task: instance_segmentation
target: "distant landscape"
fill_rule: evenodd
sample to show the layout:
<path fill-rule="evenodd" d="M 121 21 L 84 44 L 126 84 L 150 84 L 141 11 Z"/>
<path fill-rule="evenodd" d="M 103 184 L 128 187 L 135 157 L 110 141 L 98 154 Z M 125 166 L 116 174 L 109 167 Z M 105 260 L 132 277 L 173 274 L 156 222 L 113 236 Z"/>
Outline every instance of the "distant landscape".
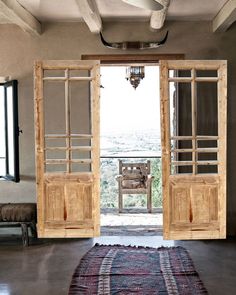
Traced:
<path fill-rule="evenodd" d="M 161 157 L 161 145 L 160 136 L 156 130 L 145 130 L 143 131 L 137 131 L 124 133 L 119 133 L 109 134 L 101 136 L 101 156 L 135 156 L 133 157 L 142 156 L 154 156 Z"/>
<path fill-rule="evenodd" d="M 161 176 L 161 149 L 160 136 L 156 130 L 142 130 L 144 131 L 127 132 L 102 135 L 101 140 L 101 208 L 118 208 L 118 184 L 115 178 L 118 174 L 118 159 L 121 158 L 125 161 L 143 161 L 151 160 L 151 173 L 154 177 L 152 190 L 153 198 L 153 207 L 162 207 Z M 146 195 L 128 195 L 124 197 L 124 206 L 131 208 L 142 208 L 146 207 Z"/>

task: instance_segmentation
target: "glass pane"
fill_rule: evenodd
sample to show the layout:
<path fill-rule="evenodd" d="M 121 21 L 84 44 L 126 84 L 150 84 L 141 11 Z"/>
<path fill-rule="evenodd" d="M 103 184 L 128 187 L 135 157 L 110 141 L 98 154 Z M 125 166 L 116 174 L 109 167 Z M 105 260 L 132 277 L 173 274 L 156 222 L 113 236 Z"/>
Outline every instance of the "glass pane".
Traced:
<path fill-rule="evenodd" d="M 188 153 L 176 153 L 176 160 L 179 161 L 192 161 L 192 153 L 190 152 L 186 152 Z"/>
<path fill-rule="evenodd" d="M 196 141 L 198 142 L 197 144 L 198 148 L 216 148 L 218 146 L 217 141 L 218 140 L 200 140 Z"/>
<path fill-rule="evenodd" d="M 181 166 L 177 167 L 177 174 L 185 173 L 190 174 L 194 173 L 193 172 L 193 167 L 189 165 L 190 166 Z"/>
<path fill-rule="evenodd" d="M 207 161 L 209 160 L 213 161 L 217 161 L 217 153 L 198 153 L 198 160 L 201 161 L 205 161 L 203 160 Z"/>
<path fill-rule="evenodd" d="M 191 83 L 173 82 L 169 82 L 170 108 L 170 127 L 171 137 L 176 135 L 181 136 L 192 136 L 192 123 L 191 100 Z"/>
<path fill-rule="evenodd" d="M 65 77 L 65 71 L 63 70 L 44 70 L 44 77 Z"/>
<path fill-rule="evenodd" d="M 0 86 L 0 160 L 2 157 L 5 158 L 6 151 L 5 150 L 5 110 L 4 93 L 4 86 Z M 0 167 L 1 171 L 3 169 L 2 165 L 5 166 L 5 162 L 3 161 L 2 160 Z M 0 175 L 4 175 L 1 173 L 0 171 Z"/>
<path fill-rule="evenodd" d="M 52 173 L 57 172 L 66 172 L 66 165 L 64 164 L 55 164 L 53 165 L 49 164 L 51 165 L 46 165 L 46 166 L 45 172 L 49 173 L 52 172 L 50 173 L 54 172 Z"/>
<path fill-rule="evenodd" d="M 199 77 L 217 77 L 218 75 L 217 70 L 196 70 L 196 76 Z"/>
<path fill-rule="evenodd" d="M 193 173 L 193 169 L 191 165 L 186 165 L 178 166 L 171 164 L 171 175 L 180 174 L 184 173 L 191 174 Z"/>
<path fill-rule="evenodd" d="M 65 120 L 65 83 L 63 82 L 50 82 L 46 81 L 45 83 L 44 81 L 44 112 L 45 130 L 45 134 L 65 134 L 66 130 L 65 125 L 66 127 Z"/>
<path fill-rule="evenodd" d="M 216 165 L 198 165 L 197 169 L 197 173 L 201 174 L 208 173 L 206 174 L 211 173 L 218 173 L 218 166 Z"/>
<path fill-rule="evenodd" d="M 169 70 L 169 78 L 180 77 L 191 77 L 191 70 Z"/>
<path fill-rule="evenodd" d="M 91 134 L 91 123 L 90 108 L 91 110 L 90 101 L 90 82 L 88 81 L 72 81 L 74 82 L 70 82 L 69 87 L 70 98 L 71 104 L 71 114 L 70 118 L 71 126 L 71 133 L 74 134 Z"/>
<path fill-rule="evenodd" d="M 86 163 L 87 164 L 76 163 L 72 163 L 71 168 L 73 173 L 74 172 L 91 172 L 91 165 Z"/>
<path fill-rule="evenodd" d="M 169 85 L 169 103 L 170 121 L 170 130 L 171 136 L 173 136 L 177 135 L 177 98 L 176 83 L 172 82 L 170 82 Z"/>
<path fill-rule="evenodd" d="M 172 140 L 171 142 L 171 146 L 172 150 L 173 148 L 178 149 L 191 149 L 192 147 L 192 140 Z"/>
<path fill-rule="evenodd" d="M 52 139 L 46 138 L 45 141 L 45 146 L 48 147 L 66 147 L 66 138 L 58 138 Z"/>
<path fill-rule="evenodd" d="M 72 154 L 72 159 L 89 159 L 91 158 L 91 154 L 90 151 L 77 150 L 73 150 L 71 154 Z"/>
<path fill-rule="evenodd" d="M 82 159 L 89 160 L 91 159 L 91 151 L 87 150 L 72 150 L 71 155 L 71 159 L 74 160 L 79 159 L 84 160 Z M 73 163 L 71 166 L 72 172 L 91 172 L 91 164 L 89 163 Z M 91 147 L 91 140 L 89 139 L 82 139 L 74 138 L 70 141 L 72 142 L 72 147 L 76 148 L 80 147 L 84 147 L 87 148 Z"/>
<path fill-rule="evenodd" d="M 13 88 L 14 87 L 10 86 L 8 87 L 7 88 L 7 130 L 8 150 L 8 172 L 10 175 L 14 175 L 15 174 L 14 163 L 15 158 L 14 149 L 14 130 L 13 121 L 14 117 L 13 102 Z"/>
<path fill-rule="evenodd" d="M 91 146 L 91 139 L 85 139 L 77 138 L 73 138 L 71 139 L 72 145 L 72 147 L 85 146 Z"/>
<path fill-rule="evenodd" d="M 66 150 L 47 150 L 46 153 L 46 159 L 66 159 Z"/>
<path fill-rule="evenodd" d="M 90 75 L 90 71 L 88 70 L 70 70 L 69 72 L 69 76 L 72 77 L 89 77 Z"/>
<path fill-rule="evenodd" d="M 201 82 L 197 83 L 197 135 L 212 135 L 217 136 L 218 134 L 218 117 L 217 94 L 217 83 L 211 82 Z"/>

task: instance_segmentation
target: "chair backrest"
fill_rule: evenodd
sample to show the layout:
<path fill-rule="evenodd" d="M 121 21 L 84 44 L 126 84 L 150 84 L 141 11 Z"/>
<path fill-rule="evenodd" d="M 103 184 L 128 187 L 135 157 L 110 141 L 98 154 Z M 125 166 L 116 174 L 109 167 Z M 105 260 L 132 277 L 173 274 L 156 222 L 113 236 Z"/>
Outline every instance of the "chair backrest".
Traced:
<path fill-rule="evenodd" d="M 150 174 L 150 160 L 149 160 L 145 163 L 132 163 L 124 162 L 121 160 L 119 160 L 119 174 L 122 175 L 123 175 L 124 171 L 130 171 L 131 173 L 140 170 L 143 175 L 148 176 L 146 175 Z"/>

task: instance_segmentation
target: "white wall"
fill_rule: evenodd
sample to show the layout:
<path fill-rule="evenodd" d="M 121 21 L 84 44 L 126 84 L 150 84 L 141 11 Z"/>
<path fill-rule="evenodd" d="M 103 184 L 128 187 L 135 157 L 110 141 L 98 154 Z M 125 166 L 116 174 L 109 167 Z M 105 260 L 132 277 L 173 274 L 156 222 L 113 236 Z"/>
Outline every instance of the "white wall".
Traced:
<path fill-rule="evenodd" d="M 84 23 L 61 23 L 53 24 L 49 23 L 44 25 L 42 37 L 32 37 L 14 25 L 0 25 L 0 76 L 9 76 L 19 81 L 19 123 L 23 133 L 20 137 L 20 169 L 21 183 L 0 182 L 0 202 L 27 202 L 36 201 L 35 179 L 33 103 L 33 66 L 34 60 L 49 59 L 80 59 L 82 54 L 118 54 L 127 52 L 105 48 L 101 43 L 98 35 L 91 34 Z M 236 184 L 236 140 L 235 132 L 236 128 L 236 101 L 235 97 L 236 89 L 235 79 L 236 75 L 236 56 L 235 52 L 236 36 L 236 25 L 232 26 L 226 33 L 213 34 L 211 24 L 207 22 L 169 22 L 166 27 L 169 31 L 169 38 L 164 46 L 154 50 L 138 51 L 130 51 L 126 53 L 183 53 L 187 59 L 228 59 L 228 82 L 229 86 L 228 105 L 228 225 L 228 232 L 236 235 Z M 159 39 L 158 33 L 149 32 L 149 23 L 140 22 L 135 24 L 129 23 L 118 24 L 114 23 L 105 23 L 103 33 L 106 39 L 110 41 L 139 40 L 147 41 Z"/>

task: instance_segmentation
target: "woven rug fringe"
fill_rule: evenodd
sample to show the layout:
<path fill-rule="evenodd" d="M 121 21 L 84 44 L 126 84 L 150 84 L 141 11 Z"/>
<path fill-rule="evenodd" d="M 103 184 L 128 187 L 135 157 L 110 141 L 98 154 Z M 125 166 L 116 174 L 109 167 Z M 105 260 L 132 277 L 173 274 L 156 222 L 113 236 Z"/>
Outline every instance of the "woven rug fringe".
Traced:
<path fill-rule="evenodd" d="M 155 250 L 172 249 L 178 249 L 178 248 L 186 251 L 186 252 L 188 251 L 184 248 L 180 246 L 162 246 L 158 247 L 154 248 L 156 247 L 142 246 L 131 245 L 115 244 L 101 244 L 97 243 L 93 246 L 98 247 L 113 247 L 111 246 L 120 247 L 125 247 L 125 248 L 127 247 L 137 249 L 151 249 Z"/>

